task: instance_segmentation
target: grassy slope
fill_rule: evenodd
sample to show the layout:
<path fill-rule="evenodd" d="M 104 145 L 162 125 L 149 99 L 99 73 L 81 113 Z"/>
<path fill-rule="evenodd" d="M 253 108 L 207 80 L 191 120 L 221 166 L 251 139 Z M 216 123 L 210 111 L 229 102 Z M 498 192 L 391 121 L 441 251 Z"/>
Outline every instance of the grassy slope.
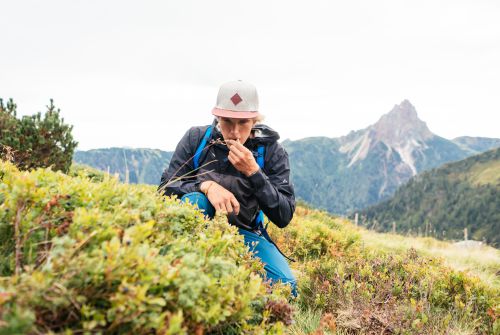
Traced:
<path fill-rule="evenodd" d="M 406 237 L 394 234 L 386 234 L 360 229 L 365 245 L 375 249 L 400 253 L 404 252 L 410 248 L 413 248 L 425 255 L 441 258 L 446 265 L 458 271 L 466 271 L 473 275 L 478 277 L 490 286 L 500 289 L 500 276 L 497 274 L 500 268 L 500 250 L 485 245 L 469 248 L 465 248 L 452 243 L 437 240 L 433 238 L 415 237 Z"/>
<path fill-rule="evenodd" d="M 291 334 L 308 334 L 314 331 L 319 335 L 322 331 L 333 334 L 364 333 L 384 333 L 384 327 L 407 334 L 431 333 L 436 334 L 461 334 L 496 333 L 499 329 L 486 331 L 478 329 L 478 318 L 461 311 L 460 303 L 451 301 L 457 296 L 455 278 L 476 278 L 462 286 L 466 291 L 477 285 L 490 292 L 493 298 L 490 312 L 498 318 L 500 282 L 496 273 L 500 267 L 500 251 L 489 246 L 476 249 L 461 249 L 449 243 L 430 238 L 413 238 L 390 234 L 383 234 L 356 227 L 347 220 L 332 217 L 325 212 L 299 207 L 291 225 L 285 230 L 271 228 L 271 233 L 285 253 L 299 260 L 291 265 L 299 280 L 300 291 L 302 295 L 296 305 L 298 312 L 295 318 L 296 323 L 287 331 Z M 432 297 L 436 287 L 446 288 L 455 287 L 441 292 L 444 296 L 452 297 L 445 309 L 438 306 L 442 303 Z M 397 296 L 392 289 L 402 283 L 415 287 Z M 398 272 L 403 270 L 411 277 L 389 275 L 390 271 Z M 387 302 L 379 306 L 371 303 L 383 297 Z M 339 272 L 345 274 L 341 280 L 331 280 L 331 276 L 338 276 Z M 471 297 L 464 297 L 463 304 L 470 307 Z M 396 264 L 392 263 L 392 258 L 403 260 Z M 353 279 L 359 273 L 364 273 L 364 277 Z M 345 288 L 355 284 L 355 289 L 351 291 Z M 329 295 L 333 302 L 325 303 Z M 364 315 L 357 313 L 362 308 Z"/>
<path fill-rule="evenodd" d="M 500 160 L 495 160 L 497 161 L 492 161 L 478 164 L 473 168 L 470 171 L 467 176 L 467 178 L 472 184 L 477 185 L 481 185 L 492 184 L 492 185 L 500 183 Z"/>

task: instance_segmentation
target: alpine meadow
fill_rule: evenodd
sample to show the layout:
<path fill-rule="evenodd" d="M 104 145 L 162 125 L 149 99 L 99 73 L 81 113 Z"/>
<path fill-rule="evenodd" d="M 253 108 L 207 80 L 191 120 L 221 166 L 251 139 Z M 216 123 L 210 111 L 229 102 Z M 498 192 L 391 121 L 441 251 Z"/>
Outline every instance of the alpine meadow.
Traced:
<path fill-rule="evenodd" d="M 289 299 L 290 287 L 280 285 L 269 286 L 262 278 L 263 265 L 253 257 L 243 243 L 242 238 L 222 215 L 208 221 L 196 208 L 173 199 L 160 197 L 153 186 L 123 184 L 115 177 L 83 166 L 74 166 L 68 175 L 41 168 L 30 171 L 20 171 L 11 163 L 0 163 L 0 334 L 75 334 L 84 333 L 121 334 L 125 333 L 146 334 L 311 334 L 496 334 L 500 331 L 499 306 L 500 286 L 495 272 L 500 264 L 497 250 L 485 246 L 476 260 L 480 264 L 488 254 L 491 263 L 480 271 L 484 279 L 480 278 L 471 265 L 450 258 L 444 253 L 426 252 L 430 247 L 443 250 L 453 248 L 448 244 L 430 239 L 403 241 L 396 237 L 369 232 L 346 221 L 303 205 L 299 206 L 289 229 L 269 231 L 283 251 L 298 261 L 291 265 L 298 278 L 299 292 L 297 299 Z M 417 241 L 418 248 L 407 247 Z"/>

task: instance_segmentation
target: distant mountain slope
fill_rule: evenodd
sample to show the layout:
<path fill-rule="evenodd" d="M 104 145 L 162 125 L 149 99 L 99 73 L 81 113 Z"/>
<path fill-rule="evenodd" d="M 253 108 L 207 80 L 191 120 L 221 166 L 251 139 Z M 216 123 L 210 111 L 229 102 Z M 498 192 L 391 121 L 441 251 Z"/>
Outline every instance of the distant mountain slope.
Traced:
<path fill-rule="evenodd" d="M 394 221 L 397 231 L 402 233 L 409 232 L 431 235 L 438 238 L 457 239 L 463 238 L 463 231 L 466 227 L 471 238 L 477 240 L 484 240 L 497 248 L 500 244 L 500 147 L 461 161 L 447 164 L 443 167 L 426 172 L 412 179 L 408 183 L 397 190 L 393 198 L 366 210 L 362 214 L 372 226 L 376 220 L 378 230 L 387 231 L 391 230 Z"/>
<path fill-rule="evenodd" d="M 111 174 L 118 173 L 122 181 L 127 181 L 130 183 L 159 184 L 162 172 L 168 165 L 172 156 L 172 152 L 168 152 L 155 149 L 140 149 L 118 148 L 110 148 L 108 149 L 97 149 L 86 151 L 77 151 L 73 158 L 75 162 L 88 165 L 103 171 L 109 171 Z M 127 176 L 127 168 L 128 170 L 128 179 Z"/>
<path fill-rule="evenodd" d="M 311 138 L 295 141 L 287 141 L 283 143 L 290 155 L 292 179 L 296 187 L 297 195 L 309 203 L 336 213 L 344 214 L 376 203 L 393 195 L 396 189 L 418 173 L 441 165 L 448 162 L 463 159 L 477 152 L 434 134 L 428 128 L 425 122 L 419 119 L 415 108 L 408 100 L 404 100 L 400 105 L 396 105 L 390 112 L 382 116 L 378 122 L 364 129 L 352 132 L 340 138 Z"/>
<path fill-rule="evenodd" d="M 500 139 L 494 138 L 477 137 L 461 136 L 463 137 L 458 137 L 452 140 L 454 142 L 465 148 L 472 150 L 470 151 L 482 152 L 499 147 L 500 147 Z"/>

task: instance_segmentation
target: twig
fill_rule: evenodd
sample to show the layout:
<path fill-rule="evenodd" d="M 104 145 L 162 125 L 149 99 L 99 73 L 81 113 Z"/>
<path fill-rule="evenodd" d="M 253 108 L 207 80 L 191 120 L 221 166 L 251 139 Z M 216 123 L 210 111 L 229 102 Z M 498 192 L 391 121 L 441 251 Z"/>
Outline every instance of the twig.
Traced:
<path fill-rule="evenodd" d="M 204 147 L 201 152 L 202 152 L 214 145 L 219 144 L 226 146 L 227 146 L 227 144 L 224 139 L 217 138 L 219 139 L 212 139 L 207 146 Z M 192 156 L 187 160 L 175 171 L 173 175 L 166 183 L 166 185 L 170 185 L 172 178 L 174 178 L 181 169 L 196 156 L 196 154 Z M 180 177 L 182 177 L 197 170 L 197 169 L 194 169 L 187 173 L 182 176 Z M 198 168 L 198 169 L 208 164 L 211 163 L 210 161 L 209 163 L 205 164 Z M 213 160 L 212 163 L 213 162 L 218 160 Z M 194 177 L 197 175 L 193 176 Z"/>
<path fill-rule="evenodd" d="M 187 176 L 187 174 L 179 177 L 171 181 L 168 185 L 169 185 L 176 182 L 180 180 L 189 178 L 198 177 L 209 173 L 215 171 L 212 169 L 199 174 L 196 174 L 192 176 Z M 207 165 L 213 162 L 213 161 L 206 164 Z"/>
<path fill-rule="evenodd" d="M 192 156 L 181 165 L 174 173 L 172 177 L 167 181 L 167 185 L 169 183 L 172 178 L 176 176 L 178 172 L 196 156 L 196 154 Z M 215 140 L 211 140 L 209 145 L 202 149 L 202 152 L 207 149 L 216 144 L 225 144 L 219 139 Z M 195 170 L 191 170 L 193 171 L 187 172 L 190 173 Z"/>
<path fill-rule="evenodd" d="M 50 231 L 52 227 L 52 220 L 49 220 L 49 223 L 46 228 L 45 233 L 45 241 L 50 242 Z M 45 252 L 47 256 L 50 251 L 51 247 L 51 243 L 47 243 L 45 246 Z M 41 264 L 44 258 L 48 257 L 46 256 L 47 257 L 42 257 L 42 261 L 38 264 Z"/>
<path fill-rule="evenodd" d="M 94 230 L 85 240 L 81 241 L 71 253 L 70 257 L 74 257 L 72 256 L 82 247 L 93 237 L 97 234 L 97 231 Z"/>
<path fill-rule="evenodd" d="M 18 207 L 15 220 L 14 223 L 14 229 L 15 251 L 15 275 L 19 275 L 21 270 L 22 264 L 22 250 L 21 250 L 23 245 L 20 234 L 20 230 L 21 214 L 25 207 L 25 203 L 21 203 L 21 201 L 18 201 Z"/>
<path fill-rule="evenodd" d="M 218 160 L 212 160 L 202 165 L 196 169 L 194 169 L 178 177 L 172 176 L 168 181 L 163 184 L 158 188 L 158 192 L 162 194 L 166 187 L 167 187 L 173 183 L 174 183 L 185 178 L 192 178 L 200 176 L 208 173 L 213 172 L 213 170 L 207 171 L 200 174 L 196 174 L 192 176 L 187 176 L 193 172 L 198 170 L 208 165 L 217 161 Z M 172 178 L 176 177 L 175 178 L 175 179 Z"/>

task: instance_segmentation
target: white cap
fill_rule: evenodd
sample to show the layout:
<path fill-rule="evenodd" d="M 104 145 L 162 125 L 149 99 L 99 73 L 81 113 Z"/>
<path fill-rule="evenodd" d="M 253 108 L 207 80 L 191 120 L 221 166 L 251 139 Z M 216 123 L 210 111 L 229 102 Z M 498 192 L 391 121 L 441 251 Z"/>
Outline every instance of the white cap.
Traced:
<path fill-rule="evenodd" d="M 212 115 L 231 118 L 254 118 L 259 115 L 258 111 L 259 107 L 258 96 L 256 88 L 251 84 L 239 80 L 225 83 L 221 85 L 218 93 L 216 106 L 212 111 Z"/>

